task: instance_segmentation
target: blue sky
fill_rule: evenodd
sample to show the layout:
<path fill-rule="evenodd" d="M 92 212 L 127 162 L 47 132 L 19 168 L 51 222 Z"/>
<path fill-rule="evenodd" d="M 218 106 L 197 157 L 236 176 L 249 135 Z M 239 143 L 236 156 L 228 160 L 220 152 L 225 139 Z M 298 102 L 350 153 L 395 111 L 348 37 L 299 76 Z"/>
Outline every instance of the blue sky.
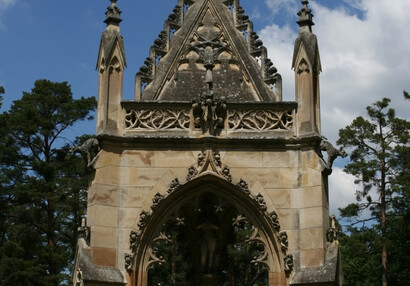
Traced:
<path fill-rule="evenodd" d="M 313 0 L 309 2 L 315 16 L 314 32 L 318 37 L 323 69 L 321 77 L 322 132 L 331 142 L 336 142 L 338 130 L 346 126 L 357 116 L 364 113 L 366 106 L 384 97 L 391 97 L 399 116 L 409 118 L 409 103 L 402 100 L 403 89 L 410 91 L 410 39 L 408 29 L 410 25 L 410 0 Z M 1 111 L 7 110 L 13 100 L 19 99 L 24 91 L 30 91 L 35 80 L 44 78 L 54 81 L 69 81 L 75 96 L 97 96 L 97 73 L 95 69 L 100 37 L 105 28 L 104 19 L 109 0 L 66 1 L 46 0 L 0 0 L 0 85 L 5 86 L 4 104 Z M 241 0 L 241 4 L 254 23 L 254 27 L 267 47 L 270 57 L 283 77 L 284 100 L 294 100 L 294 81 L 291 63 L 294 41 L 297 34 L 296 13 L 301 8 L 300 0 Z M 163 23 L 178 0 L 119 0 L 118 5 L 123 12 L 122 16 L 121 31 L 124 38 L 128 67 L 125 73 L 124 86 L 124 99 L 133 98 L 134 76 L 148 54 L 149 48 L 162 29 Z M 354 188 L 353 178 L 342 172 L 343 161 L 339 160 L 329 182 L 335 196 L 331 208 L 335 211 L 337 206 L 353 199 Z M 95 132 L 95 123 L 91 122 L 70 131 L 72 136 Z"/>

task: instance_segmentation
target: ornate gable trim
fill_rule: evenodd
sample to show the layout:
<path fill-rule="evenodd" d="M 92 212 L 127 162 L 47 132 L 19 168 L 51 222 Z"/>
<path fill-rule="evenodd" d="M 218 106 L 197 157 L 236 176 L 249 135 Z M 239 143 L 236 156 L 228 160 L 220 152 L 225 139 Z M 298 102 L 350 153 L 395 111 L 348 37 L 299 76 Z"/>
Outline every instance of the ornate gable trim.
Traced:
<path fill-rule="evenodd" d="M 151 100 L 184 101 L 190 101 L 200 95 L 206 88 L 214 68 L 213 87 L 218 96 L 225 96 L 229 102 L 252 101 L 281 101 L 281 78 L 272 62 L 267 56 L 267 51 L 259 37 L 253 30 L 252 23 L 239 5 L 239 1 L 203 0 L 198 0 L 190 3 L 187 10 L 181 7 L 181 3 L 176 6 L 173 12 L 165 22 L 164 29 L 151 47 L 150 54 L 136 76 L 136 99 Z M 234 82 L 235 84 L 224 90 L 222 82 Z M 200 78 L 192 79 L 193 70 Z M 224 73 L 218 74 L 218 69 L 222 66 Z M 276 94 L 271 89 L 272 85 L 276 85 Z M 223 79 L 220 74 L 224 74 L 229 78 Z M 181 90 L 187 91 L 185 95 L 181 95 Z M 236 88 L 237 92 L 227 93 Z M 242 89 L 247 91 L 241 94 Z"/>

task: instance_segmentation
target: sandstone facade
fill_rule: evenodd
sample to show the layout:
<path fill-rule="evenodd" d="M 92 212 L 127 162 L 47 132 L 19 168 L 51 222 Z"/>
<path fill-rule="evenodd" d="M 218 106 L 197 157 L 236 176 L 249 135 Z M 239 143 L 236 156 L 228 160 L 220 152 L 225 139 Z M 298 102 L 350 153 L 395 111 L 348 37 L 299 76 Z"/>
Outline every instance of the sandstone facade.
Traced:
<path fill-rule="evenodd" d="M 172 219 L 177 225 L 190 225 L 193 233 L 204 225 L 200 214 L 193 224 L 196 213 L 209 211 L 209 200 L 215 200 L 214 220 L 204 221 L 214 226 L 220 240 L 225 239 L 221 233 L 246 222 L 252 224 L 252 234 L 246 242 L 259 244 L 259 255 L 251 262 L 267 271 L 267 285 L 343 285 L 337 241 L 328 242 L 329 218 L 328 186 L 327 179 L 331 171 L 331 162 L 325 161 L 321 152 L 324 140 L 320 132 L 319 74 L 321 70 L 319 51 L 316 37 L 312 32 L 312 15 L 306 0 L 302 1 L 302 8 L 298 14 L 300 31 L 295 43 L 293 66 L 295 71 L 296 101 L 282 102 L 281 77 L 267 56 L 266 49 L 253 29 L 252 23 L 239 5 L 239 0 L 180 0 L 151 49 L 145 64 L 137 74 L 135 100 L 131 102 L 122 102 L 123 71 L 126 65 L 124 46 L 119 27 L 121 12 L 113 0 L 107 12 L 107 28 L 102 37 L 97 68 L 99 72 L 99 90 L 97 128 L 100 151 L 91 164 L 94 171 L 88 194 L 87 225 L 91 236 L 79 240 L 73 281 L 74 285 L 118 285 L 137 286 L 148 285 L 149 269 L 167 263 L 153 245 L 160 240 L 168 240 L 161 227 Z M 203 268 L 200 285 L 217 285 L 216 262 L 208 259 L 214 255 L 213 245 L 224 245 L 221 241 L 211 242 L 209 237 L 206 253 L 199 251 L 198 266 Z"/>

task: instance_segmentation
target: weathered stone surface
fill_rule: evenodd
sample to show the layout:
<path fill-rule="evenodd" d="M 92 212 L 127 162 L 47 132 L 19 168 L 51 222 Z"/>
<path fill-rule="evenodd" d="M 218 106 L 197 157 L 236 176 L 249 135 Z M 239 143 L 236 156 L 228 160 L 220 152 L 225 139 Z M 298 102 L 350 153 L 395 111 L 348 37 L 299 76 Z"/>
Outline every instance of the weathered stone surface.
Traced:
<path fill-rule="evenodd" d="M 325 262 L 323 266 L 319 267 L 314 267 L 302 269 L 297 272 L 291 281 L 291 285 L 343 285 L 343 274 L 341 268 L 341 259 L 338 245 L 335 243 L 328 246 L 326 253 Z"/>
<path fill-rule="evenodd" d="M 73 273 L 73 279 L 74 285 L 82 285 L 80 284 L 74 284 L 78 282 L 82 282 L 87 286 L 104 284 L 105 285 L 126 285 L 126 282 L 121 272 L 117 268 L 111 267 L 107 267 L 100 265 L 94 264 L 92 258 L 91 249 L 86 243 L 84 239 L 79 239 L 77 248 L 76 259 L 76 269 L 81 272 L 82 281 L 76 281 L 76 272 Z"/>

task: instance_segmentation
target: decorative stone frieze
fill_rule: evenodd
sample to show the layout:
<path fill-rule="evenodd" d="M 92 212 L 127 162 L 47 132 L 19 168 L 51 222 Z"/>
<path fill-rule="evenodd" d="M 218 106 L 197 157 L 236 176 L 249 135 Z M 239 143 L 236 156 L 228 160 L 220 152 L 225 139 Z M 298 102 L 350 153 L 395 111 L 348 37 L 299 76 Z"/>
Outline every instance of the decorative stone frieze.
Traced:
<path fill-rule="evenodd" d="M 166 110 L 158 109 L 149 109 L 137 110 L 131 109 L 126 111 L 125 121 L 126 130 L 169 130 L 176 129 L 189 130 L 190 124 L 190 114 L 188 110 L 178 110 L 164 109 Z"/>
<path fill-rule="evenodd" d="M 158 131 L 171 132 L 175 131 L 184 132 L 188 135 L 200 130 L 204 136 L 227 136 L 222 131 L 229 132 L 242 131 L 252 132 L 267 131 L 289 131 L 293 132 L 294 123 L 294 114 L 295 106 L 281 104 L 273 108 L 268 106 L 260 105 L 252 105 L 247 109 L 246 104 L 236 105 L 231 105 L 226 102 L 223 97 L 219 99 L 214 99 L 212 95 L 207 96 L 202 96 L 192 102 L 190 109 L 186 103 L 181 104 L 175 103 L 165 104 L 151 103 L 145 102 L 141 106 L 129 103 L 123 104 L 125 129 L 127 133 Z"/>
<path fill-rule="evenodd" d="M 292 111 L 285 111 L 263 110 L 250 110 L 246 111 L 232 110 L 228 110 L 228 119 L 229 130 L 238 130 L 242 129 L 247 130 L 265 131 L 272 130 L 291 130 L 294 120 Z"/>

